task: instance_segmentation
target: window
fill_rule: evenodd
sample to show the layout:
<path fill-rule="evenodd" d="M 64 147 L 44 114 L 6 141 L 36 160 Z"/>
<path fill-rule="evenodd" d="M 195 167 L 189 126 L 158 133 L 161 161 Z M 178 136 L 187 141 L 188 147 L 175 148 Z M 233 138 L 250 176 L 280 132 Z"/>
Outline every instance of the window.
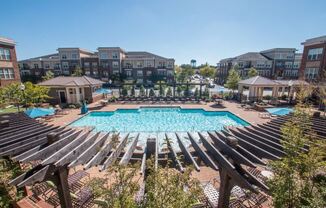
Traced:
<path fill-rule="evenodd" d="M 143 71 L 141 70 L 137 70 L 137 75 L 138 77 L 143 76 Z"/>
<path fill-rule="evenodd" d="M 104 77 L 108 77 L 108 71 L 104 71 L 102 72 Z"/>
<path fill-rule="evenodd" d="M 64 70 L 65 70 L 69 69 L 69 65 L 68 62 L 62 62 L 62 66 Z"/>
<path fill-rule="evenodd" d="M 118 53 L 117 52 L 113 52 L 112 54 L 112 58 L 115 59 L 119 58 L 118 57 Z"/>
<path fill-rule="evenodd" d="M 49 64 L 45 64 L 45 68 L 48 69 L 50 68 L 50 65 Z"/>
<path fill-rule="evenodd" d="M 38 69 L 39 68 L 38 64 L 34 64 L 34 69 Z"/>
<path fill-rule="evenodd" d="M 142 62 L 140 62 L 138 61 L 136 65 L 137 65 L 137 68 L 142 68 L 143 66 Z"/>
<path fill-rule="evenodd" d="M 67 59 L 67 55 L 66 54 L 62 54 L 61 57 L 61 59 L 65 59 L 63 60 Z"/>
<path fill-rule="evenodd" d="M 315 79 L 317 78 L 319 69 L 317 68 L 306 68 L 304 72 L 305 75 L 305 79 L 310 80 Z"/>
<path fill-rule="evenodd" d="M 98 64 L 96 63 L 98 62 L 92 62 L 92 66 L 96 68 Z"/>
<path fill-rule="evenodd" d="M 287 69 L 292 68 L 292 62 L 285 62 L 285 68 L 289 68 Z"/>
<path fill-rule="evenodd" d="M 147 71 L 146 74 L 147 76 L 151 76 L 152 75 L 152 71 Z"/>
<path fill-rule="evenodd" d="M 106 62 L 105 62 L 101 64 L 103 68 L 108 68 L 109 66 L 110 65 Z"/>
<path fill-rule="evenodd" d="M 317 60 L 321 59 L 322 54 L 323 52 L 323 48 L 315 48 L 313 49 L 309 49 L 308 54 L 308 60 Z"/>
<path fill-rule="evenodd" d="M 114 68 L 118 68 L 119 67 L 119 63 L 117 61 L 113 61 L 112 64 L 113 69 Z"/>
<path fill-rule="evenodd" d="M 90 71 L 89 70 L 85 70 L 85 74 L 88 75 L 90 75 Z"/>
<path fill-rule="evenodd" d="M 130 63 L 126 63 L 125 66 L 125 68 L 130 68 L 128 69 L 132 68 L 132 64 Z"/>
<path fill-rule="evenodd" d="M 10 50 L 8 49 L 0 48 L 0 60 L 10 60 L 11 58 L 10 54 Z"/>
<path fill-rule="evenodd" d="M 54 65 L 54 69 L 60 69 L 60 65 L 61 64 L 57 63 Z"/>
<path fill-rule="evenodd" d="M 74 54 L 71 54 L 71 58 L 74 59 L 78 59 L 78 55 L 76 53 L 72 53 Z"/>
<path fill-rule="evenodd" d="M 100 55 L 100 59 L 108 59 L 108 53 L 106 52 L 101 52 Z"/>
<path fill-rule="evenodd" d="M 11 68 L 2 68 L 4 69 L 0 69 L 0 78 L 3 79 L 12 79 L 16 78 L 14 76 L 14 70 Z"/>
<path fill-rule="evenodd" d="M 131 70 L 127 70 L 126 72 L 126 76 L 129 77 L 133 76 L 132 75 L 132 71 Z"/>
<path fill-rule="evenodd" d="M 90 63 L 88 62 L 84 62 L 84 67 L 89 67 L 90 65 Z"/>

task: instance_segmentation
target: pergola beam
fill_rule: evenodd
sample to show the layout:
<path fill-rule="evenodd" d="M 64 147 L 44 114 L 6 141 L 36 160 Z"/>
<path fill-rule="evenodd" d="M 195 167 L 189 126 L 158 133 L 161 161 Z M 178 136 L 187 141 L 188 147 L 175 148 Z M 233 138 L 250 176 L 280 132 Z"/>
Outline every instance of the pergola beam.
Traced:
<path fill-rule="evenodd" d="M 178 142 L 180 148 L 182 152 L 185 157 L 185 159 L 193 165 L 194 165 L 194 168 L 198 171 L 200 171 L 200 167 L 199 166 L 191 154 L 188 150 L 187 148 L 182 141 L 181 138 L 177 132 L 176 135 Z"/>

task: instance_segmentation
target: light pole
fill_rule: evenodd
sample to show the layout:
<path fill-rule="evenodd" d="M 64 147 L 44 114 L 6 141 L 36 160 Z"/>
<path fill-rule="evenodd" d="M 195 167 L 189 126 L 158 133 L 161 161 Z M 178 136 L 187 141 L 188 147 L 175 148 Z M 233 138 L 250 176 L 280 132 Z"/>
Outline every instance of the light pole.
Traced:
<path fill-rule="evenodd" d="M 22 82 L 19 87 L 19 88 L 22 92 L 23 93 L 23 97 L 25 105 L 26 108 L 26 106 L 25 92 L 25 88 L 26 88 L 24 84 Z M 20 103 L 18 103 L 18 113 L 20 109 L 19 108 Z"/>

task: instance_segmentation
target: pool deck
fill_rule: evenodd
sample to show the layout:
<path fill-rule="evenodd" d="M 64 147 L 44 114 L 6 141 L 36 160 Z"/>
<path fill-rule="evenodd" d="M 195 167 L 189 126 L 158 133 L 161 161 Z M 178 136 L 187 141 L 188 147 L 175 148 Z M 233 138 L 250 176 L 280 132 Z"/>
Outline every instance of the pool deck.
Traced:
<path fill-rule="evenodd" d="M 114 111 L 118 109 L 137 109 L 143 106 L 158 107 L 180 107 L 184 109 L 203 109 L 207 111 L 228 111 L 243 119 L 251 124 L 258 124 L 265 123 L 271 119 L 261 118 L 259 116 L 259 112 L 252 110 L 246 110 L 240 107 L 239 103 L 227 101 L 224 101 L 222 105 L 217 106 L 217 105 L 213 103 L 201 104 L 180 104 L 174 105 L 168 104 L 164 105 L 154 104 L 150 105 L 146 104 L 110 104 L 106 106 L 102 106 L 98 103 L 93 103 L 88 106 L 90 111 L 90 112 L 95 111 Z M 82 116 L 79 109 L 71 109 L 69 114 L 57 117 L 48 123 L 51 124 L 61 126 L 66 125 L 78 119 Z"/>

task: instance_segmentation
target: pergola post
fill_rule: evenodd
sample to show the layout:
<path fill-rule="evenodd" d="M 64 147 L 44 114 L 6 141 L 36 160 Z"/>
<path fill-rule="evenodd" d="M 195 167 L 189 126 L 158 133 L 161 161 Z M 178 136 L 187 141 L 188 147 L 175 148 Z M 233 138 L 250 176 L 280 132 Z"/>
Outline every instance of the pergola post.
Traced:
<path fill-rule="evenodd" d="M 57 187 L 60 204 L 62 208 L 72 208 L 72 201 L 68 184 L 68 170 L 66 166 L 62 167 L 60 167 L 55 175 L 57 176 Z"/>
<path fill-rule="evenodd" d="M 218 208 L 222 208 L 229 207 L 230 198 L 232 187 L 233 189 L 233 184 L 230 177 L 228 176 L 227 171 L 222 168 L 221 168 L 219 172 L 220 172 L 220 182 L 221 180 L 219 191 Z"/>

